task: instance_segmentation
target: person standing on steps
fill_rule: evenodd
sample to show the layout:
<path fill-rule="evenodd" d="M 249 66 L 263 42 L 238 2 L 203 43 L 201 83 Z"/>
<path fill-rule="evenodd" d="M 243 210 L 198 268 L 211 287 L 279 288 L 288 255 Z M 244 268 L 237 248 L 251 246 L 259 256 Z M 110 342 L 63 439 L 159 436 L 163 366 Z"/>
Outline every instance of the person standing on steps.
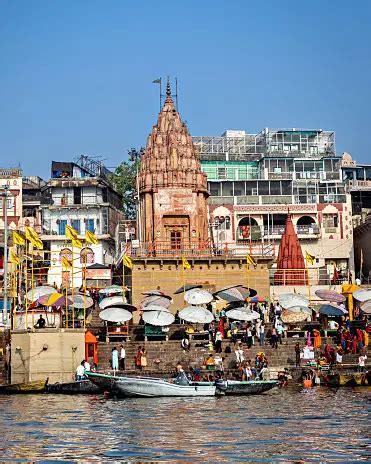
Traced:
<path fill-rule="evenodd" d="M 139 346 L 137 352 L 135 356 L 135 365 L 137 369 L 141 369 L 141 364 L 142 352 L 142 348 L 143 347 Z"/>
<path fill-rule="evenodd" d="M 120 345 L 120 370 L 125 370 L 125 365 L 126 351 L 124 347 L 124 345 Z"/>
<path fill-rule="evenodd" d="M 301 362 L 300 353 L 301 351 L 299 342 L 296 342 L 294 350 L 295 348 L 296 361 L 295 363 L 296 367 L 300 367 Z"/>
<path fill-rule="evenodd" d="M 118 351 L 116 347 L 112 348 L 111 361 L 113 372 L 114 377 L 119 367 L 119 356 Z"/>

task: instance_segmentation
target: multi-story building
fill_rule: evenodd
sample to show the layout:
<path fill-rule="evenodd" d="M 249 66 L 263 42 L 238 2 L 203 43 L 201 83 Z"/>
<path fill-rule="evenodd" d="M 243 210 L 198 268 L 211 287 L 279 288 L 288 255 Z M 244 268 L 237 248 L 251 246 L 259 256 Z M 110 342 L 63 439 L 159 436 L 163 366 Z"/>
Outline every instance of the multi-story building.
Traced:
<path fill-rule="evenodd" d="M 220 137 L 192 137 L 200 155 L 202 168 L 208 176 L 210 224 L 216 246 L 233 248 L 235 254 L 244 253 L 262 241 L 275 247 L 276 255 L 288 212 L 290 213 L 303 250 L 316 257 L 316 268 L 328 269 L 328 276 L 333 272 L 334 266 L 343 271 L 353 270 L 352 241 L 352 217 L 351 196 L 346 192 L 342 176 L 340 158 L 336 154 L 334 132 L 317 129 L 310 130 L 292 129 L 265 129 L 257 134 L 248 134 L 243 131 L 228 130 Z"/>
<path fill-rule="evenodd" d="M 50 253 L 50 268 L 48 272 L 48 283 L 72 287 L 80 286 L 83 281 L 83 268 L 88 267 L 86 277 L 88 286 L 101 286 L 109 283 L 111 276 L 110 268 L 117 253 L 119 230 L 119 223 L 123 221 L 122 204 L 122 199 L 109 180 L 109 172 L 101 163 L 83 156 L 76 163 L 70 162 L 52 162 L 51 178 L 42 189 L 41 195 L 42 223 L 42 232 L 41 239 L 46 243 Z M 84 244 L 82 249 L 72 247 L 71 240 L 67 239 L 65 234 L 67 224 L 76 230 L 79 238 Z M 96 245 L 88 244 L 84 242 L 86 230 L 94 233 L 100 243 Z M 62 269 L 61 260 L 64 255 L 73 265 L 73 269 Z"/>

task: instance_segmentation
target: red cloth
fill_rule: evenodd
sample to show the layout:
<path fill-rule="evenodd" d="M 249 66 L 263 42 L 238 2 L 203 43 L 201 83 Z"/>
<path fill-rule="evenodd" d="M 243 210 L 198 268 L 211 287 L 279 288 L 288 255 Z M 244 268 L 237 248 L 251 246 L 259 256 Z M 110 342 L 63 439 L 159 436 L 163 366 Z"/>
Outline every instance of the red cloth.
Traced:
<path fill-rule="evenodd" d="M 339 274 L 336 268 L 336 266 L 334 266 L 334 271 L 332 281 L 335 285 L 339 277 Z"/>

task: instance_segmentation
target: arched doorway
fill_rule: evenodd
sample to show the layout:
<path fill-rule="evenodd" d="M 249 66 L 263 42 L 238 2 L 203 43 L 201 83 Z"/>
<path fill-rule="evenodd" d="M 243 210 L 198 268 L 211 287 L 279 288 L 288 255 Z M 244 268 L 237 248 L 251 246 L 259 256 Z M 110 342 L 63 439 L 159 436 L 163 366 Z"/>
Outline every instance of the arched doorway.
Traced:
<path fill-rule="evenodd" d="M 305 234 L 316 233 L 318 228 L 315 220 L 313 217 L 306 215 L 300 217 L 297 221 L 296 230 L 298 234 Z"/>
<path fill-rule="evenodd" d="M 250 217 L 244 217 L 239 221 L 237 229 L 237 240 L 261 240 L 261 231 L 260 227 L 255 219 Z"/>

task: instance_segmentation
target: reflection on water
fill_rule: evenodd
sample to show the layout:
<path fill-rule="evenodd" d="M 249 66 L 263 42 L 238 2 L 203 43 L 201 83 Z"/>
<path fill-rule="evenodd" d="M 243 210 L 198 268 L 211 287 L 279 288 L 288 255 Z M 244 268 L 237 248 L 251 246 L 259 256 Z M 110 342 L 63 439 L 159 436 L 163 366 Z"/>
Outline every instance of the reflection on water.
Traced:
<path fill-rule="evenodd" d="M 262 462 L 266 463 L 319 462 L 349 463 L 370 460 L 370 389 L 341 389 L 337 391 L 320 388 L 299 392 L 275 390 L 261 396 L 182 399 L 129 399 L 125 400 L 105 399 L 101 396 L 60 396 L 54 395 L 0 396 L 0 423 L 1 427 L 0 454 L 1 463 L 8 460 L 45 462 L 135 462 L 152 460 L 158 462 Z"/>

